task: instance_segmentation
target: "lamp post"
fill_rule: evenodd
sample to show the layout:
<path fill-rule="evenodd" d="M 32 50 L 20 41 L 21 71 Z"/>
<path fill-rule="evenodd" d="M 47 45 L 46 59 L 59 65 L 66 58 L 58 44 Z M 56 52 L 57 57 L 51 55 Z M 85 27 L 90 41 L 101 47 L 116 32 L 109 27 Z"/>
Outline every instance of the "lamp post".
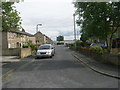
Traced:
<path fill-rule="evenodd" d="M 75 46 L 75 50 L 76 48 L 76 32 L 75 21 L 75 12 L 73 15 L 74 27 L 74 36 Z"/>
<path fill-rule="evenodd" d="M 42 24 L 37 24 L 36 29 L 36 34 L 38 31 L 38 27 L 39 25 L 42 26 Z M 37 36 L 36 37 L 36 44 L 40 43 L 39 42 L 39 40 Z"/>
<path fill-rule="evenodd" d="M 38 31 L 38 26 L 42 26 L 42 24 L 37 24 L 36 29 L 36 34 Z"/>

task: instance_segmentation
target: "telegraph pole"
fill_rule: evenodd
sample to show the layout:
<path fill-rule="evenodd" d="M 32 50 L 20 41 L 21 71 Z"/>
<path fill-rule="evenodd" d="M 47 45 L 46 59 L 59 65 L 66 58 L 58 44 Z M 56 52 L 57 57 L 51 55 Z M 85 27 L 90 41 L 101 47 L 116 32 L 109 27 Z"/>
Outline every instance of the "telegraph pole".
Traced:
<path fill-rule="evenodd" d="M 74 24 L 74 36 L 75 48 L 76 50 L 76 31 L 75 20 L 75 14 L 73 14 L 73 18 Z"/>

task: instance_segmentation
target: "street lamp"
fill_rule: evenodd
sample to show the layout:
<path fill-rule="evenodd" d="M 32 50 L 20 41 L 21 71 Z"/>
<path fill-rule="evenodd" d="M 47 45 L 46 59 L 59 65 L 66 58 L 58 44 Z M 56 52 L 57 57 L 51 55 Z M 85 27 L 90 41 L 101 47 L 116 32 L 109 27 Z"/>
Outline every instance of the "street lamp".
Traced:
<path fill-rule="evenodd" d="M 75 12 L 73 15 L 74 27 L 74 36 L 75 46 L 75 50 L 76 48 L 76 32 L 75 21 Z"/>
<path fill-rule="evenodd" d="M 42 26 L 42 24 L 37 24 L 36 29 L 36 34 L 38 31 L 38 26 Z"/>

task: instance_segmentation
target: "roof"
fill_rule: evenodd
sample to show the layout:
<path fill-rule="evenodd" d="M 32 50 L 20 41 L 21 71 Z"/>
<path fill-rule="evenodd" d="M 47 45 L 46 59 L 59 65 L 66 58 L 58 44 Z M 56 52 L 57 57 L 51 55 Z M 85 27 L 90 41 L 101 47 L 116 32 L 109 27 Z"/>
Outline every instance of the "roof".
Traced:
<path fill-rule="evenodd" d="M 42 34 L 43 35 L 39 30 L 38 32 L 33 35 L 39 34 Z"/>
<path fill-rule="evenodd" d="M 26 32 L 20 31 L 10 30 L 12 31 L 5 31 L 7 32 L 11 32 L 21 34 L 26 35 L 30 37 L 34 37 L 35 36 L 31 34 Z"/>
<path fill-rule="evenodd" d="M 36 34 L 40 34 L 44 36 L 48 39 L 52 41 L 48 36 L 44 34 L 39 31 L 33 35 L 35 36 Z"/>

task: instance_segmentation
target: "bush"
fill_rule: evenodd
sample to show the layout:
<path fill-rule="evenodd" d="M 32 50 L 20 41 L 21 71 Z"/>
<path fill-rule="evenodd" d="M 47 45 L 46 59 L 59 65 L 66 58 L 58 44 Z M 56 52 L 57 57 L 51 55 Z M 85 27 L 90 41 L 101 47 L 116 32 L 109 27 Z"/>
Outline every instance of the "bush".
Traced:
<path fill-rule="evenodd" d="M 23 48 L 29 48 L 29 46 L 32 50 L 36 50 L 37 48 L 37 46 L 35 45 L 23 45 Z"/>
<path fill-rule="evenodd" d="M 57 45 L 64 45 L 64 42 L 58 42 Z"/>
<path fill-rule="evenodd" d="M 90 47 L 90 50 L 99 54 L 103 54 L 103 49 L 101 47 L 97 46 L 94 46 Z"/>
<path fill-rule="evenodd" d="M 90 45 L 89 43 L 81 41 L 82 40 L 77 40 L 76 42 L 76 46 L 87 47 L 91 46 Z"/>
<path fill-rule="evenodd" d="M 36 50 L 37 48 L 37 46 L 35 45 L 29 45 L 29 46 L 32 50 Z"/>
<path fill-rule="evenodd" d="M 30 46 L 26 45 L 21 46 L 24 48 L 28 48 Z"/>
<path fill-rule="evenodd" d="M 84 46 L 82 41 L 80 40 L 78 40 L 74 43 L 76 43 L 76 46 Z"/>

